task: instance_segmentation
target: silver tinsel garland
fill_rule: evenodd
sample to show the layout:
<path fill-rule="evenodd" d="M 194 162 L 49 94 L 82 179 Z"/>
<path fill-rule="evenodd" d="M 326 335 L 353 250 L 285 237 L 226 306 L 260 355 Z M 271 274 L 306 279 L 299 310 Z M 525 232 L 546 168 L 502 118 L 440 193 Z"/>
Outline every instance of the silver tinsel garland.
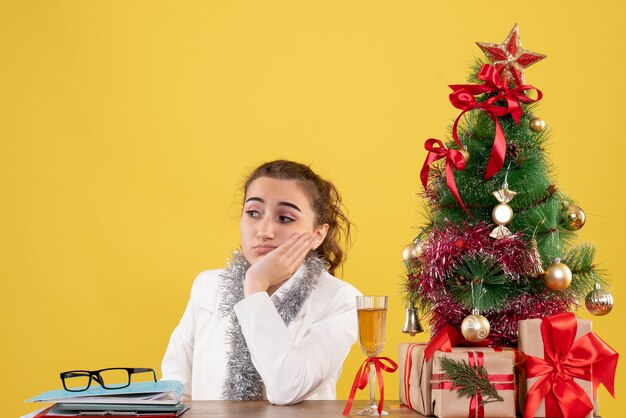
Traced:
<path fill-rule="evenodd" d="M 250 265 L 240 251 L 234 251 L 227 267 L 222 274 L 221 296 L 219 310 L 224 317 L 230 317 L 230 325 L 227 331 L 227 342 L 230 346 L 230 351 L 227 356 L 227 374 L 222 393 L 222 398 L 230 400 L 259 400 L 263 399 L 264 388 L 262 380 L 252 363 L 248 348 L 233 308 L 235 304 L 244 298 L 243 285 L 246 273 Z M 325 262 L 315 254 L 311 253 L 306 258 L 302 270 L 298 272 L 290 279 L 295 281 L 282 298 L 274 297 L 272 299 L 281 318 L 287 327 L 295 319 L 305 301 L 318 283 L 321 272 L 325 270 Z"/>

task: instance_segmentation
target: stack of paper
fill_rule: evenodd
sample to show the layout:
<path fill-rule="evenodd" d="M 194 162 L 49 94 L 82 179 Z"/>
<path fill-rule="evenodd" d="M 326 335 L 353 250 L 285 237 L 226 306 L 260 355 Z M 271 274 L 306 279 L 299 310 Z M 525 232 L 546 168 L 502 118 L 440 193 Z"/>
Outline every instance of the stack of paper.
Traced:
<path fill-rule="evenodd" d="M 84 418 L 92 416 L 96 417 L 116 415 L 148 417 L 175 418 L 188 409 L 181 401 L 183 386 L 179 381 L 160 381 L 158 382 L 146 382 L 132 383 L 128 387 L 117 389 L 106 389 L 96 386 L 81 392 L 71 392 L 64 390 L 54 390 L 48 391 L 26 401 L 27 402 L 45 402 L 56 403 L 51 407 L 31 416 L 38 418 L 75 417 L 79 416 Z"/>

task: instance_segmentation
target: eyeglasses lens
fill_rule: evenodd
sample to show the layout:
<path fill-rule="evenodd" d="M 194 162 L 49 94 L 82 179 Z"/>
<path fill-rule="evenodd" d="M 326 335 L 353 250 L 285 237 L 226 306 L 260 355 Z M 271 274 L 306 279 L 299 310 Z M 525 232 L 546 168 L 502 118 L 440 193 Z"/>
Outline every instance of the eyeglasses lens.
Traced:
<path fill-rule="evenodd" d="M 88 373 L 72 373 L 64 377 L 64 383 L 67 390 L 72 391 L 76 391 L 85 390 L 89 385 L 90 377 Z"/>
<path fill-rule="evenodd" d="M 124 387 L 129 385 L 130 379 L 129 372 L 125 369 L 108 369 L 99 372 L 100 376 L 102 380 L 102 384 L 104 388 L 112 389 Z"/>

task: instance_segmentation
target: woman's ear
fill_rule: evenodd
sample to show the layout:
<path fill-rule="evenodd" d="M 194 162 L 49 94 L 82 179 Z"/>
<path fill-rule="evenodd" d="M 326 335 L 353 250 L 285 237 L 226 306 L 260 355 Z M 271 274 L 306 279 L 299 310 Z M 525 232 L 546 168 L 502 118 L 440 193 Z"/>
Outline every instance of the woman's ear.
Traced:
<path fill-rule="evenodd" d="M 314 238 L 312 244 L 312 249 L 315 250 L 321 245 L 326 237 L 328 232 L 329 226 L 328 224 L 323 224 L 317 227 L 316 227 L 314 231 L 313 232 Z"/>

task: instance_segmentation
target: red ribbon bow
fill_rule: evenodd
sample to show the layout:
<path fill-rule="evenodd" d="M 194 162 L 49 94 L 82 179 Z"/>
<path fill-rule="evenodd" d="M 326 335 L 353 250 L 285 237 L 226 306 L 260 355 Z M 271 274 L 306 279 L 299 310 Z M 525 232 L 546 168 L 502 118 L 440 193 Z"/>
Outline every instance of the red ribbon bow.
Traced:
<path fill-rule="evenodd" d="M 380 395 L 378 406 L 378 410 L 379 416 L 382 412 L 384 401 L 384 384 L 382 374 L 382 370 L 392 373 L 397 370 L 398 366 L 394 361 L 387 357 L 370 357 L 362 363 L 357 373 L 346 405 L 343 412 L 343 415 L 348 415 L 352 406 L 357 388 L 360 390 L 364 389 L 368 385 L 370 364 L 373 364 L 376 370 L 378 384 Z M 384 365 L 383 361 L 389 362 L 389 365 Z M 375 384 L 375 382 L 370 383 Z"/>
<path fill-rule="evenodd" d="M 495 123 L 495 134 L 493 147 L 484 177 L 485 180 L 491 177 L 503 167 L 506 148 L 506 138 L 497 117 L 510 113 L 518 126 L 523 112 L 520 102 L 527 104 L 541 100 L 543 92 L 530 85 L 522 85 L 510 90 L 506 82 L 502 80 L 496 68 L 485 63 L 478 74 L 478 79 L 483 80 L 484 84 L 449 85 L 453 92 L 448 96 L 452 105 L 463 111 L 454 122 L 452 136 L 459 146 L 463 148 L 458 137 L 458 124 L 463 114 L 470 110 L 481 109 L 488 113 Z M 476 100 L 475 95 L 494 92 L 498 94 L 482 102 Z M 537 94 L 537 99 L 532 99 L 524 93 L 533 89 Z M 506 106 L 494 105 L 501 100 L 506 101 Z"/>
<path fill-rule="evenodd" d="M 546 416 L 557 416 L 567 418 L 583 417 L 593 410 L 593 404 L 587 393 L 572 378 L 578 378 L 593 382 L 593 394 L 601 383 L 606 387 L 610 394 L 614 397 L 614 381 L 618 358 L 618 353 L 609 346 L 593 332 L 584 335 L 576 340 L 577 322 L 574 313 L 564 313 L 544 318 L 541 326 L 544 349 L 544 359 L 526 355 L 526 368 L 527 378 L 540 377 L 529 390 L 523 418 L 532 418 L 541 401 L 545 397 Z"/>
<path fill-rule="evenodd" d="M 462 346 L 485 347 L 491 342 L 487 339 L 477 343 L 473 343 L 467 340 L 454 328 L 447 323 L 444 328 L 436 335 L 431 340 L 428 344 L 424 352 L 425 359 L 428 361 L 432 358 L 436 351 L 451 352 L 453 347 Z M 498 348 L 494 348 L 495 351 L 499 350 Z"/>
<path fill-rule="evenodd" d="M 427 187 L 430 168 L 430 164 L 440 159 L 445 158 L 446 162 L 446 179 L 448 187 L 464 211 L 469 215 L 469 213 L 461 199 L 456 186 L 452 169 L 463 170 L 466 164 L 464 156 L 460 151 L 451 149 L 446 149 L 442 141 L 434 138 L 430 138 L 425 143 L 425 149 L 430 152 L 427 155 L 420 173 L 420 177 L 425 190 Z"/>

